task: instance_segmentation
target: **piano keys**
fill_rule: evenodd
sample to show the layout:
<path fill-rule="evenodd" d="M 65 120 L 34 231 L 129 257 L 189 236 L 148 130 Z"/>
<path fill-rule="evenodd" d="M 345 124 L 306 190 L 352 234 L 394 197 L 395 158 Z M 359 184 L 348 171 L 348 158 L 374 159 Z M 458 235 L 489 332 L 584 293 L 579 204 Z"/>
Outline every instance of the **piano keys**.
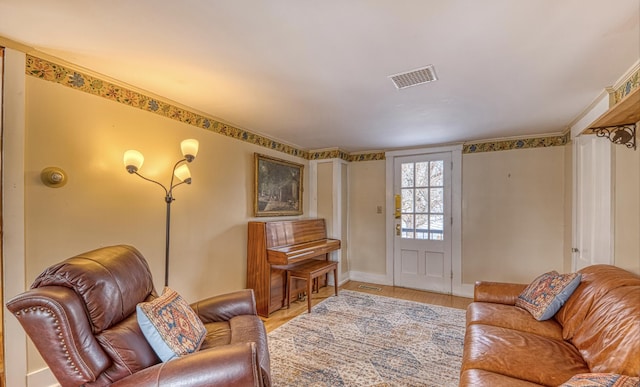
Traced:
<path fill-rule="evenodd" d="M 260 316 L 267 317 L 270 313 L 287 305 L 285 292 L 286 274 L 284 268 L 288 265 L 312 259 L 318 259 L 327 260 L 330 252 L 340 249 L 340 240 L 326 237 L 326 227 L 324 219 L 295 220 L 264 222 L 249 222 L 248 227 L 247 258 L 247 287 L 254 290 L 257 309 Z M 306 291 L 304 281 L 294 280 L 291 286 L 293 295 Z M 327 284 L 322 281 L 321 286 Z"/>

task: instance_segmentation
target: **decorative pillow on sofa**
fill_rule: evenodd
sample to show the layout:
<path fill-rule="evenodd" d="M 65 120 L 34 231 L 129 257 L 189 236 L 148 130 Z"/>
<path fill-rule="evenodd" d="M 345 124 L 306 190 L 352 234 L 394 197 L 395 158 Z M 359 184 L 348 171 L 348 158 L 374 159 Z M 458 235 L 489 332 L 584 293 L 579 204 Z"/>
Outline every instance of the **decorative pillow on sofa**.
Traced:
<path fill-rule="evenodd" d="M 515 305 L 529 311 L 536 320 L 541 321 L 551 319 L 562 306 L 575 290 L 581 281 L 581 274 L 577 273 L 565 274 L 560 274 L 554 271 L 543 274 L 536 278 L 517 298 Z"/>
<path fill-rule="evenodd" d="M 636 387 L 640 386 L 640 378 L 617 374 L 607 373 L 585 373 L 573 376 L 571 379 L 561 385 L 560 387 Z"/>
<path fill-rule="evenodd" d="M 206 329 L 197 315 L 180 295 L 166 286 L 161 296 L 149 302 L 139 303 L 136 308 L 138 323 L 145 337 L 158 356 L 163 361 L 167 361 L 173 358 L 197 351 L 200 347 L 206 335 Z"/>

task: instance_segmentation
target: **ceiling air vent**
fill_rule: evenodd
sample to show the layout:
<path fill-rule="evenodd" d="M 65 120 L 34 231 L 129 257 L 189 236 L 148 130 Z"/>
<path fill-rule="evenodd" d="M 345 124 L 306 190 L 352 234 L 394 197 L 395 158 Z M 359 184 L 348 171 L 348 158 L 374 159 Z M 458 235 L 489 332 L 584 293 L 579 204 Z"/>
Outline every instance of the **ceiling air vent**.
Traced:
<path fill-rule="evenodd" d="M 402 89 L 417 85 L 434 81 L 438 79 L 434 69 L 433 65 L 428 65 L 428 66 L 410 71 L 389 76 L 392 81 L 397 89 Z"/>

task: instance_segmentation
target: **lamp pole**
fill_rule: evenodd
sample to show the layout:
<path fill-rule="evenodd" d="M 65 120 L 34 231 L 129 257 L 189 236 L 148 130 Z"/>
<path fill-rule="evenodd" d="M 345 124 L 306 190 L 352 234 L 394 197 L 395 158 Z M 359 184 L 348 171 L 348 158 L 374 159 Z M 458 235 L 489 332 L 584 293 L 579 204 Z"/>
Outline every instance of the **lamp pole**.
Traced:
<path fill-rule="evenodd" d="M 165 286 L 168 286 L 169 266 L 169 257 L 170 235 L 170 219 L 171 203 L 174 199 L 169 195 L 165 195 L 166 207 L 166 233 L 165 242 L 166 240 L 165 249 Z"/>
<path fill-rule="evenodd" d="M 133 150 L 125 151 L 124 160 L 126 169 L 130 174 L 134 174 L 145 180 L 158 185 L 165 191 L 166 213 L 165 253 L 165 286 L 168 286 L 169 268 L 170 232 L 170 222 L 171 204 L 175 199 L 173 196 L 173 190 L 178 186 L 184 184 L 191 184 L 192 179 L 188 168 L 186 164 L 190 163 L 194 160 L 198 150 L 198 141 L 190 139 L 182 141 L 181 146 L 184 158 L 175 163 L 173 167 L 170 183 L 168 188 L 159 182 L 141 175 L 138 171 L 144 160 L 143 156 L 140 152 Z M 176 176 L 181 182 L 174 183 Z"/>

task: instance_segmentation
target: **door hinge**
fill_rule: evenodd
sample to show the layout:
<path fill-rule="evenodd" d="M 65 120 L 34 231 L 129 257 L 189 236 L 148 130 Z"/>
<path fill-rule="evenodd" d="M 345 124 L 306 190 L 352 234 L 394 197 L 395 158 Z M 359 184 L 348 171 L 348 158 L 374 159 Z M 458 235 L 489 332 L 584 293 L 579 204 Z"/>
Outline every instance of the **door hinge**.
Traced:
<path fill-rule="evenodd" d="M 452 270 L 450 274 L 450 279 L 453 280 L 454 274 Z"/>

